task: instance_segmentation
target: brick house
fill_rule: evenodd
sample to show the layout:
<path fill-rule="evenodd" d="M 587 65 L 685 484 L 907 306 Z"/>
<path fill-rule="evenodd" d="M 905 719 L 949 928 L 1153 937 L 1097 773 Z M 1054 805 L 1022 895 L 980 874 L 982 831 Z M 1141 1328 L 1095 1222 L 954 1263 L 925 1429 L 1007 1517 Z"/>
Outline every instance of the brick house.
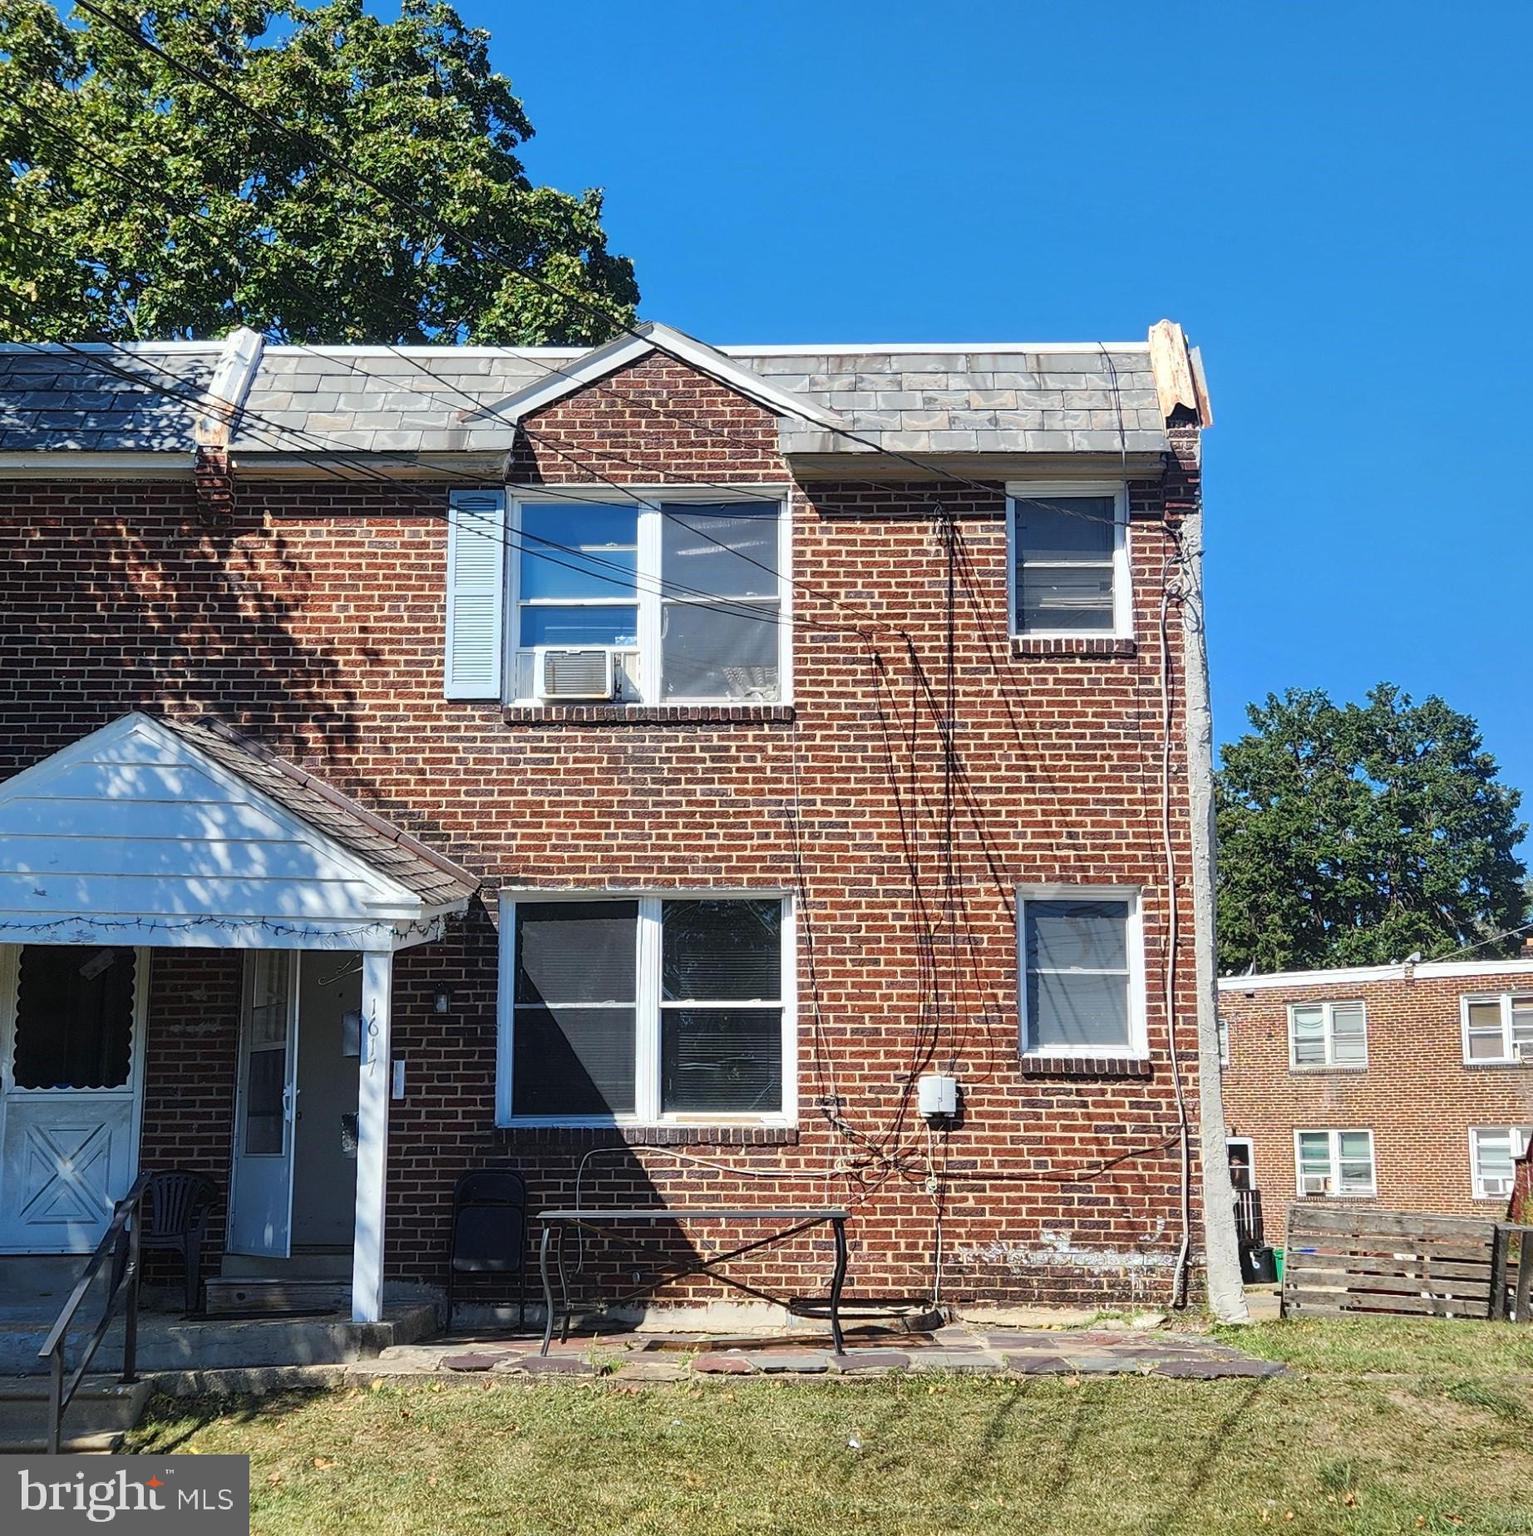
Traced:
<path fill-rule="evenodd" d="M 1533 1120 L 1533 957 L 1490 961 L 1455 961 L 1220 978 L 1218 998 L 1227 1060 L 1222 1072 L 1225 1117 L 1236 1181 L 1259 1189 L 1269 1241 L 1279 1241 L 1294 1200 L 1339 1201 L 1407 1211 L 1495 1216 L 1507 1210 L 1516 1159 L 1526 1153 Z"/>
<path fill-rule="evenodd" d="M 442 1287 L 453 1179 L 468 1168 L 511 1165 L 526 1175 L 531 1204 L 848 1204 L 856 1293 L 966 1300 L 1165 1302 L 1182 1271 L 1218 1290 L 1224 1223 L 1202 1224 L 1201 1133 L 1220 1148 L 1208 869 L 1208 748 L 1200 624 L 1200 430 L 1210 421 L 1197 355 L 1166 321 L 1144 343 L 1001 347 L 715 349 L 656 325 L 597 349 L 291 347 L 239 332 L 226 343 L 0 347 L 5 627 L 0 642 L 0 1252 L 86 1250 L 136 1168 L 196 1168 L 218 1184 L 208 1263 L 252 1278 L 343 1269 L 357 1319 L 377 1317 L 385 1293 Z M 760 1256 L 753 1282 L 778 1294 L 824 1287 L 824 1244 L 805 1238 Z M 956 1077 L 958 1113 L 922 1118 L 920 1078 Z M 677 1222 L 678 1249 L 716 1241 Z"/>

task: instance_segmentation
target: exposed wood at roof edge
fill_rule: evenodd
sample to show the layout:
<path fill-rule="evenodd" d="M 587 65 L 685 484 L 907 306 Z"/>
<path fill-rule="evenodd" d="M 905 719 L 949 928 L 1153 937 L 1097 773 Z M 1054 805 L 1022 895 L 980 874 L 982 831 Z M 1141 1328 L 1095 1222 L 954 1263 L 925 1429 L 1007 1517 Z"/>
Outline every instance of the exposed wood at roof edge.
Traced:
<path fill-rule="evenodd" d="M 1201 427 L 1212 426 L 1212 413 L 1201 371 L 1201 359 L 1189 345 L 1181 325 L 1164 318 L 1149 329 L 1150 362 L 1160 407 L 1168 423 L 1178 410 L 1185 410 L 1194 416 Z"/>

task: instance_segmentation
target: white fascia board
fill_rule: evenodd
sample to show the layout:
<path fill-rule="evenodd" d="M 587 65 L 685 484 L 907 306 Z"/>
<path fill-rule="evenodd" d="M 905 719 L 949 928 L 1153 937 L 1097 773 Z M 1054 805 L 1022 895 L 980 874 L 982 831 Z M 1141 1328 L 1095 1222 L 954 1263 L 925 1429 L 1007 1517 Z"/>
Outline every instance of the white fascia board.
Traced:
<path fill-rule="evenodd" d="M 61 449 L 33 452 L 0 453 L 0 477 L 31 480 L 159 479 L 189 477 L 194 472 L 197 460 L 195 453 L 151 450 L 132 450 L 107 452 Z"/>
<path fill-rule="evenodd" d="M 1220 992 L 1237 993 L 1256 990 L 1288 989 L 1313 986 L 1331 986 L 1407 979 L 1480 979 L 1498 976 L 1533 976 L 1533 959 L 1518 960 L 1422 962 L 1412 967 L 1402 964 L 1221 977 L 1218 982 Z"/>
<path fill-rule="evenodd" d="M 780 416 L 810 421 L 831 431 L 846 431 L 848 424 L 840 415 L 803 397 L 781 389 L 750 370 L 734 363 L 723 353 L 667 326 L 650 322 L 590 352 L 554 374 L 500 400 L 463 413 L 466 422 L 488 415 L 515 422 L 654 351 L 678 360 Z"/>
<path fill-rule="evenodd" d="M 1148 352 L 1148 341 L 1141 339 L 1136 341 L 1043 342 L 1025 341 L 815 343 L 746 345 L 742 344 L 720 345 L 716 350 L 728 356 L 790 357 L 847 354 L 870 355 L 913 353 L 956 355 L 971 353 L 1021 353 L 1098 354 L 1104 349 L 1110 352 Z"/>

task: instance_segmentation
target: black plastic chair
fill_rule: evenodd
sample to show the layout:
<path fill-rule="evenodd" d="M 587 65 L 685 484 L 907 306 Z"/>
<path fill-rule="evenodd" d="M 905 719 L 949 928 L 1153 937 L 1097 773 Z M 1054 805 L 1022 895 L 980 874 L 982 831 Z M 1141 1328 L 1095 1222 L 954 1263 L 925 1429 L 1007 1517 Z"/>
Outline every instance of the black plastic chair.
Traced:
<path fill-rule="evenodd" d="M 466 1277 L 516 1277 L 519 1330 L 525 1327 L 525 1266 L 527 1231 L 526 1187 L 521 1175 L 510 1169 L 484 1169 L 462 1174 L 454 1186 L 447 1294 L 447 1331 L 451 1331 L 460 1282 Z"/>
<path fill-rule="evenodd" d="M 141 1215 L 140 1248 L 145 1251 L 153 1249 L 178 1251 L 182 1257 L 187 1313 L 200 1311 L 202 1249 L 207 1230 L 209 1214 L 218 1192 L 215 1183 L 203 1174 L 185 1170 L 170 1170 L 150 1173 Z"/>

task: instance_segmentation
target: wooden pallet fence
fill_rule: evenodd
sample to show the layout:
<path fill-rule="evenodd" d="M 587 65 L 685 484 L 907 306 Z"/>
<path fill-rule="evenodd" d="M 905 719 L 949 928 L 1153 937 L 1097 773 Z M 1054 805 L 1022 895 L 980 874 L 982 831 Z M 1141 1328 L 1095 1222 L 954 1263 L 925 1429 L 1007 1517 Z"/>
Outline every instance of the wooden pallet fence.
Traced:
<path fill-rule="evenodd" d="M 1533 1225 L 1501 1224 L 1497 1227 L 1493 1254 L 1491 1318 L 1524 1323 L 1533 1322 Z"/>
<path fill-rule="evenodd" d="M 1300 1205 L 1291 1210 L 1286 1246 L 1282 1305 L 1284 1316 L 1334 1316 L 1384 1313 L 1486 1319 L 1494 1315 L 1496 1298 L 1505 1305 L 1506 1288 L 1496 1261 L 1502 1250 L 1493 1220 Z"/>

